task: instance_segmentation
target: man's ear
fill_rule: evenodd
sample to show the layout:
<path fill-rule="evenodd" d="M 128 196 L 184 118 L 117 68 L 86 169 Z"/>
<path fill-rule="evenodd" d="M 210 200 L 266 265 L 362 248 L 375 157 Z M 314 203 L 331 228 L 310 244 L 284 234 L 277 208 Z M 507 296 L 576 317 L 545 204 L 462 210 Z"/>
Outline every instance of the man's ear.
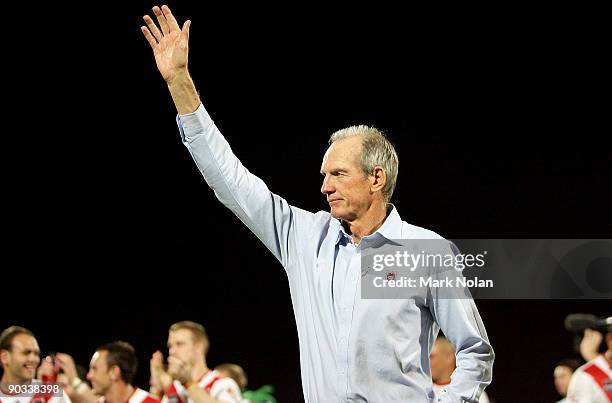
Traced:
<path fill-rule="evenodd" d="M 110 370 L 110 374 L 111 380 L 116 381 L 120 380 L 121 378 L 121 372 L 120 368 L 116 365 L 113 365 Z"/>
<path fill-rule="evenodd" d="M 371 184 L 371 190 L 373 193 L 378 191 L 382 191 L 386 184 L 387 180 L 387 176 L 385 171 L 383 167 L 379 166 L 375 166 L 370 176 Z"/>
<path fill-rule="evenodd" d="M 0 350 L 0 361 L 3 366 L 6 365 L 8 365 L 9 357 L 9 352 L 10 351 L 2 349 L 4 350 Z"/>

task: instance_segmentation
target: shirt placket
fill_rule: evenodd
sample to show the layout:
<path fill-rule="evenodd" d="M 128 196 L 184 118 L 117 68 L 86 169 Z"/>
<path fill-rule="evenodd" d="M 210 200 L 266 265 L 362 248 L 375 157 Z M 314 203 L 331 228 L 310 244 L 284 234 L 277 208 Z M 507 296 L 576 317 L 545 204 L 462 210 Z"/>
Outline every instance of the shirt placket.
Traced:
<path fill-rule="evenodd" d="M 353 313 L 355 297 L 360 270 L 359 247 L 350 242 L 347 246 L 347 251 L 350 256 L 348 263 L 348 267 L 346 279 L 347 283 L 341 296 L 340 301 L 338 335 L 338 355 L 337 359 L 338 365 L 338 382 L 340 394 L 344 400 L 349 392 L 349 341 L 352 324 Z"/>

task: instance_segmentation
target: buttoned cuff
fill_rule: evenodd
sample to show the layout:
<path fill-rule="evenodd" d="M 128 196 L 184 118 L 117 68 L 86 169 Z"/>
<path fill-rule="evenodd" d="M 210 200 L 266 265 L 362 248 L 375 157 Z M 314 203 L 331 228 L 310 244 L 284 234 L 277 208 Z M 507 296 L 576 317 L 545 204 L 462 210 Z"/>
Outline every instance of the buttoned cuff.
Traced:
<path fill-rule="evenodd" d="M 193 113 L 182 115 L 177 115 L 176 120 L 179 129 L 181 140 L 185 143 L 189 143 L 199 136 L 203 135 L 215 126 L 213 121 L 201 102 L 197 109 Z"/>

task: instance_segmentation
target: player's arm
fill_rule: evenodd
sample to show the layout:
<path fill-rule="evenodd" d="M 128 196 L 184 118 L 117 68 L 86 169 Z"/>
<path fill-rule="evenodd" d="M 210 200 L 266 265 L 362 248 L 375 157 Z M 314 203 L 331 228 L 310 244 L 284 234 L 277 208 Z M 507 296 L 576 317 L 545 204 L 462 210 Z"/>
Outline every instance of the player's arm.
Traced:
<path fill-rule="evenodd" d="M 299 221 L 307 223 L 313 215 L 302 210 L 292 208 L 284 199 L 272 193 L 261 179 L 249 172 L 234 154 L 229 145 L 204 108 L 201 102 L 187 68 L 188 56 L 189 20 L 180 28 L 167 5 L 160 9 L 155 6 L 154 11 L 158 24 L 149 16 L 143 17 L 146 24 L 141 29 L 153 51 L 158 69 L 167 84 L 179 114 L 177 120 L 183 142 L 189 151 L 204 178 L 219 200 L 235 214 L 268 248 L 286 267 L 290 257 L 290 251 L 295 249 L 295 243 L 289 239 L 299 231 L 293 231 Z M 187 213 L 200 217 L 206 213 L 200 212 L 198 206 L 186 200 L 185 205 Z M 300 227 L 300 233 L 308 233 L 307 228 Z M 258 130 L 266 130 L 262 125 Z"/>
<path fill-rule="evenodd" d="M 600 345 L 603 339 L 603 334 L 596 330 L 589 329 L 585 329 L 583 337 L 580 344 L 580 353 L 583 358 L 587 362 L 597 357 Z"/>
<path fill-rule="evenodd" d="M 188 48 L 189 30 L 191 22 L 186 20 L 181 30 L 169 7 L 164 5 L 160 8 L 156 6 L 152 9 L 160 27 L 158 27 L 150 16 L 146 15 L 143 18 L 146 24 L 141 30 L 152 49 L 158 70 L 167 84 L 175 105 L 179 114 L 183 115 L 195 112 L 201 103 L 195 87 L 187 68 L 188 62 Z"/>
<path fill-rule="evenodd" d="M 161 399 L 170 386 L 172 382 L 172 378 L 167 372 L 164 368 L 163 361 L 163 354 L 159 351 L 154 352 L 150 361 L 150 393 L 155 396 Z"/>
<path fill-rule="evenodd" d="M 65 390 L 72 401 L 76 403 L 95 403 L 100 398 L 93 391 L 86 382 L 82 381 L 78 376 L 74 359 L 70 355 L 63 353 L 57 353 L 56 358 L 62 371 L 65 376 L 67 385 L 70 385 Z"/>

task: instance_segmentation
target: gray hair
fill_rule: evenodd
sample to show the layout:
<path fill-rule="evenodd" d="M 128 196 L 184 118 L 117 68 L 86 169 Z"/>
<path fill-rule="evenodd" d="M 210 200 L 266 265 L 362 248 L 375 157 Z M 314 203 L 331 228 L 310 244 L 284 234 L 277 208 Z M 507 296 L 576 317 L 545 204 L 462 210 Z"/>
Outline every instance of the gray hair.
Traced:
<path fill-rule="evenodd" d="M 336 141 L 354 136 L 363 136 L 361 157 L 360 158 L 361 169 L 366 176 L 372 174 L 375 166 L 381 166 L 384 170 L 387 177 L 387 181 L 383 190 L 383 194 L 386 202 L 389 202 L 394 191 L 397 179 L 398 171 L 398 157 L 394 147 L 386 137 L 384 133 L 377 128 L 365 125 L 358 125 L 339 130 L 332 134 L 329 140 L 330 145 Z"/>

